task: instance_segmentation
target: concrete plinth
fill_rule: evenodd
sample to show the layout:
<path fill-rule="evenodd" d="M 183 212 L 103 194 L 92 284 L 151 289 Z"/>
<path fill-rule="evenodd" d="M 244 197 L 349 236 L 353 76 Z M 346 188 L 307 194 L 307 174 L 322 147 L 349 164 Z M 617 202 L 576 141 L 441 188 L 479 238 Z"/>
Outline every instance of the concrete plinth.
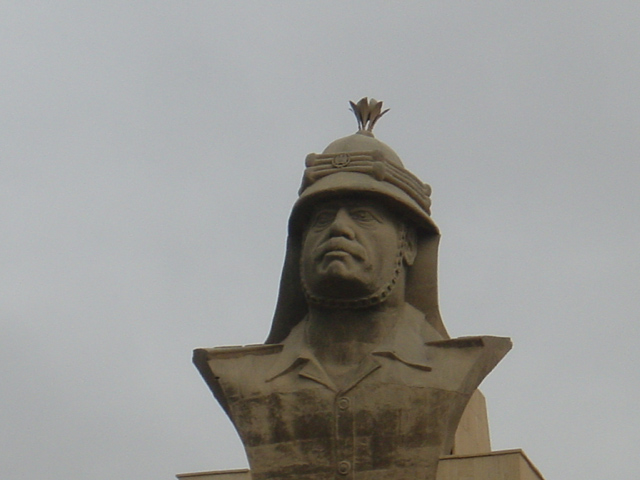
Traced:
<path fill-rule="evenodd" d="M 545 480 L 521 449 L 490 452 L 484 454 L 462 455 L 454 455 L 442 457 L 439 463 L 437 480 Z M 218 477 L 213 477 L 218 480 Z"/>

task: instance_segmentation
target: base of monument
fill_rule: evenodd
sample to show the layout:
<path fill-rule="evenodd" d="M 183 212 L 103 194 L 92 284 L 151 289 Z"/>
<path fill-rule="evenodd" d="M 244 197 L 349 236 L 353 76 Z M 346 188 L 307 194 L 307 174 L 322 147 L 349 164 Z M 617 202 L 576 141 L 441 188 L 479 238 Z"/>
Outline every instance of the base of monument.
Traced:
<path fill-rule="evenodd" d="M 454 455 L 442 457 L 439 463 L 438 469 L 437 480 L 493 480 L 497 479 L 506 480 L 544 480 L 542 475 L 521 449 L 497 451 L 482 454 L 462 455 Z"/>
<path fill-rule="evenodd" d="M 506 480 L 545 480 L 521 449 L 514 449 L 478 454 L 445 456 L 441 458 L 438 468 L 437 480 L 493 480 L 497 479 Z M 180 480 L 251 480 L 250 472 L 246 469 L 189 473 L 175 475 Z"/>

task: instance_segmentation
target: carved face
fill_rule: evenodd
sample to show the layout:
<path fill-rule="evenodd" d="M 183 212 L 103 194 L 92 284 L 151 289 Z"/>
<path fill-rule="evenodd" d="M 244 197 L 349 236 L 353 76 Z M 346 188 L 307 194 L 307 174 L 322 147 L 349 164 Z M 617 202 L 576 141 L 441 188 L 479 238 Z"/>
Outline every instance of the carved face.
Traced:
<path fill-rule="evenodd" d="M 301 273 L 303 282 L 312 294 L 328 298 L 341 299 L 359 298 L 374 293 L 394 278 L 399 261 L 402 226 L 388 210 L 379 201 L 369 198 L 347 198 L 327 201 L 319 204 L 311 217 L 304 236 L 301 260 Z"/>

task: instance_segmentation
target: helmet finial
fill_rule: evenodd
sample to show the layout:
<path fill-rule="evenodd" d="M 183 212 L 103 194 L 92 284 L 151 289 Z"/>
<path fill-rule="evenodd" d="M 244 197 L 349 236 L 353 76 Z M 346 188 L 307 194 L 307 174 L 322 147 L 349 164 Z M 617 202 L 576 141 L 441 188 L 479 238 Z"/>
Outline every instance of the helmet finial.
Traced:
<path fill-rule="evenodd" d="M 372 135 L 372 129 L 379 118 L 389 111 L 389 109 L 382 110 L 383 101 L 378 101 L 372 98 L 370 100 L 366 97 L 364 97 L 356 103 L 352 101 L 349 102 L 352 110 L 356 117 L 358 123 L 359 131 L 363 133 L 367 132 Z"/>

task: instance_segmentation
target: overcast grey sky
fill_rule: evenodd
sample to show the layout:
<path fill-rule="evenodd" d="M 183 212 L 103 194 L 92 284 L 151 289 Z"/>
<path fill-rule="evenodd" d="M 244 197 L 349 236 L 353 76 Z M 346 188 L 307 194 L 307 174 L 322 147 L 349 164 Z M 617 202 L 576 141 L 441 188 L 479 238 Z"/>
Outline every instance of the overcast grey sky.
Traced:
<path fill-rule="evenodd" d="M 5 1 L 0 4 L 0 477 L 8 479 L 171 479 L 175 473 L 246 467 L 243 449 L 231 425 L 190 363 L 192 348 L 263 342 L 268 330 L 283 258 L 287 216 L 296 196 L 306 154 L 320 151 L 331 141 L 357 129 L 346 102 L 367 95 L 383 100 L 391 110 L 376 126 L 376 136 L 396 149 L 408 168 L 433 187 L 433 217 L 441 228 L 440 295 L 442 314 L 451 335 L 488 334 L 511 336 L 515 347 L 484 383 L 494 449 L 522 448 L 548 479 L 640 479 L 640 354 L 637 346 L 640 335 L 640 134 L 640 1 L 383 2 L 141 1 L 78 2 L 62 1 Z"/>

